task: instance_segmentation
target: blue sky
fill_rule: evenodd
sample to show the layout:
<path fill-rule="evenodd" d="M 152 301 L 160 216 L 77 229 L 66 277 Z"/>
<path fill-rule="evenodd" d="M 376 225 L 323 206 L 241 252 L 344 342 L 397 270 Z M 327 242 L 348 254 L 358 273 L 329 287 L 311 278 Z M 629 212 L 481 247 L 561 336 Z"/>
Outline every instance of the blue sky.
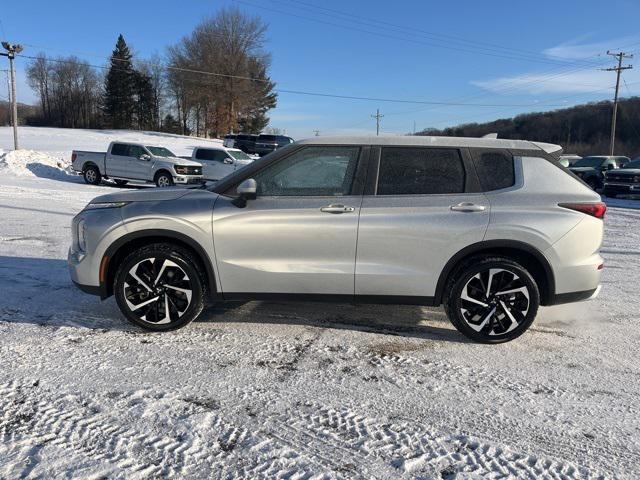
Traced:
<path fill-rule="evenodd" d="M 547 110 L 612 97 L 615 74 L 598 70 L 614 63 L 604 52 L 621 48 L 640 55 L 640 34 L 637 25 L 640 14 L 640 3 L 636 0 L 578 0 L 521 2 L 511 0 L 438 2 L 423 0 L 370 1 L 306 0 L 129 1 L 91 2 L 72 1 L 58 2 L 33 0 L 13 3 L 11 8 L 0 11 L 1 37 L 27 45 L 24 53 L 33 55 L 41 51 L 53 56 L 73 54 L 100 65 L 110 53 L 120 32 L 140 58 L 165 53 L 166 47 L 190 32 L 197 23 L 223 6 L 235 5 L 269 23 L 267 48 L 273 56 L 271 75 L 281 89 L 420 102 L 451 102 L 465 105 L 443 105 L 338 99 L 280 92 L 277 108 L 271 112 L 272 124 L 297 138 L 311 136 L 316 128 L 322 134 L 375 133 L 375 121 L 369 116 L 381 108 L 383 134 L 408 133 L 415 128 L 440 127 L 512 116 L 521 112 Z M 621 95 L 640 94 L 640 68 L 625 72 Z M 19 99 L 30 103 L 36 99 L 24 80 L 25 59 L 18 59 Z M 0 97 L 6 97 L 5 81 L 1 74 Z M 6 69 L 6 59 L 0 57 L 0 69 Z"/>

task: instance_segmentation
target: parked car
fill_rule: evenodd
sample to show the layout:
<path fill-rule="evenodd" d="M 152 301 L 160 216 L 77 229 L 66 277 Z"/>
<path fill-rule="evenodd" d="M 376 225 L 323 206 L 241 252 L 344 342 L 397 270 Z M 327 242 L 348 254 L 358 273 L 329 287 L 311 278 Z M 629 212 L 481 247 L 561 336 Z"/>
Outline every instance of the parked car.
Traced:
<path fill-rule="evenodd" d="M 528 141 L 443 137 L 316 137 L 283 148 L 239 170 L 207 189 L 170 189 L 153 192 L 121 192 L 95 198 L 73 220 L 69 264 L 72 280 L 84 291 L 106 298 L 114 294 L 124 317 L 143 328 L 159 331 L 180 328 L 200 315 L 206 299 L 214 302 L 257 299 L 441 305 L 459 332 L 478 342 L 497 343 L 514 339 L 530 327 L 540 305 L 552 305 L 588 299 L 598 294 L 603 258 L 598 254 L 603 238 L 603 219 L 606 209 L 599 196 L 558 165 L 554 152 L 561 147 Z"/>
<path fill-rule="evenodd" d="M 86 183 L 97 185 L 104 179 L 112 179 L 119 185 L 125 185 L 128 181 L 145 182 L 152 182 L 161 187 L 171 186 L 175 184 L 199 184 L 203 183 L 202 166 L 198 163 L 180 158 L 164 147 L 122 142 L 112 142 L 109 146 L 107 152 L 72 151 L 72 169 L 78 173 L 82 174 Z"/>
<path fill-rule="evenodd" d="M 586 183 L 594 190 L 601 188 L 604 182 L 604 172 L 611 170 L 620 168 L 631 160 L 627 157 L 621 156 L 588 156 L 576 161 L 569 169 Z"/>
<path fill-rule="evenodd" d="M 257 137 L 255 142 L 254 153 L 260 156 L 266 155 L 272 152 L 277 149 L 290 144 L 293 143 L 293 139 L 289 137 L 281 135 L 268 135 L 262 134 Z"/>
<path fill-rule="evenodd" d="M 251 163 L 255 160 L 242 151 L 238 149 L 210 146 L 212 147 L 197 147 L 193 149 L 191 159 L 203 165 L 203 176 L 205 180 L 209 180 L 216 181 Z"/>
<path fill-rule="evenodd" d="M 225 135 L 223 142 L 223 146 L 227 148 L 234 148 L 235 144 L 235 140 L 237 136 L 238 135 L 232 134 L 227 134 L 229 135 Z"/>
<path fill-rule="evenodd" d="M 625 164 L 623 168 L 612 171 L 605 172 L 603 195 L 614 198 L 620 194 L 640 194 L 640 158 L 637 158 Z"/>
<path fill-rule="evenodd" d="M 258 135 L 248 134 L 237 134 L 234 140 L 234 148 L 239 149 L 248 154 L 252 154 L 255 153 L 255 143 Z"/>
<path fill-rule="evenodd" d="M 581 156 L 573 154 L 564 154 L 560 155 L 559 160 L 560 164 L 567 168 L 573 165 L 573 164 L 584 157 L 581 157 Z"/>

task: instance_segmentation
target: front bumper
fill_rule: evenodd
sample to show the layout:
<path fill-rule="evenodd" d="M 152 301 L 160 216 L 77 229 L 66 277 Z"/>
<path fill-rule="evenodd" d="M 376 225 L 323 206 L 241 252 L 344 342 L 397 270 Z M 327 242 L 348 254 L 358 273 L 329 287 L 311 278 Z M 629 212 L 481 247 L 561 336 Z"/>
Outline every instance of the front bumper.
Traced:
<path fill-rule="evenodd" d="M 640 184 L 636 183 L 607 182 L 604 182 L 604 193 L 606 196 L 607 192 L 615 194 L 640 194 Z"/>
<path fill-rule="evenodd" d="M 174 178 L 174 182 L 177 184 L 189 185 L 196 184 L 201 184 L 206 181 L 202 175 L 185 175 L 177 174 Z"/>

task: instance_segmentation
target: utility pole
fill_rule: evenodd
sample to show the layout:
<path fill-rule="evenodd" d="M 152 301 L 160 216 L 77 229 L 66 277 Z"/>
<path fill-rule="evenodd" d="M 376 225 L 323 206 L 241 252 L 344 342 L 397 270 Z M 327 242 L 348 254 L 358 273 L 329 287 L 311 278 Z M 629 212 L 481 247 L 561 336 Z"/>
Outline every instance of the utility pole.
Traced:
<path fill-rule="evenodd" d="M 607 51 L 607 55 L 617 58 L 618 62 L 618 66 L 601 70 L 608 71 L 615 71 L 617 75 L 616 80 L 615 94 L 614 101 L 611 126 L 610 143 L 609 155 L 614 155 L 615 143 L 615 138 L 617 117 L 618 103 L 619 89 L 621 73 L 623 70 L 632 69 L 632 65 L 621 66 L 624 58 L 633 58 L 633 54 L 628 54 L 624 52 L 616 52 Z"/>
<path fill-rule="evenodd" d="M 316 137 L 320 135 L 320 130 L 313 130 L 314 134 Z"/>
<path fill-rule="evenodd" d="M 376 115 L 371 115 L 371 117 L 376 119 L 376 136 L 379 136 L 380 123 L 380 119 L 384 117 L 384 115 L 381 115 L 379 111 L 379 109 L 376 110 Z"/>
<path fill-rule="evenodd" d="M 10 65 L 11 87 L 11 99 L 10 97 L 12 108 L 12 121 L 14 141 L 14 149 L 18 151 L 18 143 L 17 122 L 18 124 L 17 111 L 16 82 L 14 63 L 15 54 L 20 53 L 23 49 L 22 45 L 15 44 L 11 44 L 8 42 L 2 42 L 2 46 L 8 53 L 0 53 L 0 55 L 8 57 Z"/>

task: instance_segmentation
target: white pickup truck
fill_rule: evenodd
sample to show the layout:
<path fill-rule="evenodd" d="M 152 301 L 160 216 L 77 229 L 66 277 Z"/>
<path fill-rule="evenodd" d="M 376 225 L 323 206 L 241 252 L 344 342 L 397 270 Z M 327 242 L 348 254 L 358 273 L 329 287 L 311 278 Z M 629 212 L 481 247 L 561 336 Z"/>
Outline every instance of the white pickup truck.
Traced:
<path fill-rule="evenodd" d="M 163 147 L 123 142 L 111 142 L 107 152 L 72 151 L 72 166 L 73 170 L 83 175 L 85 182 L 94 185 L 100 184 L 102 178 L 112 179 L 119 185 L 124 185 L 129 181 L 154 183 L 161 188 L 178 184 L 198 184 L 203 183 L 202 164 L 178 157 L 169 150 Z"/>
<path fill-rule="evenodd" d="M 203 165 L 203 177 L 207 180 L 217 181 L 221 179 L 240 168 L 254 161 L 254 159 L 239 149 L 229 148 L 221 146 L 210 146 L 206 147 L 195 147 L 192 152 L 190 159 Z"/>

